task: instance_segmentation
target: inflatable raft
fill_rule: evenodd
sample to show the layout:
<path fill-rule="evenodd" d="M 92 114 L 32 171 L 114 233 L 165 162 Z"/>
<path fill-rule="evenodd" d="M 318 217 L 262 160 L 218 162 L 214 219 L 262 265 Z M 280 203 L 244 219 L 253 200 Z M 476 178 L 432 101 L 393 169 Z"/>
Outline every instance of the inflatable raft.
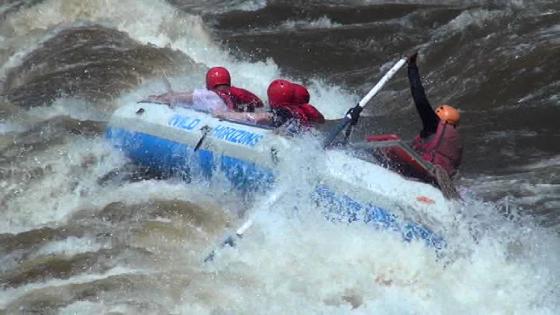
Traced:
<path fill-rule="evenodd" d="M 396 172 L 410 178 L 415 178 L 427 183 L 437 185 L 437 180 L 432 165 L 424 160 L 409 146 L 400 139 L 400 137 L 394 134 L 384 134 L 382 135 L 371 135 L 366 137 L 366 141 L 371 144 L 372 154 L 387 167 Z"/>
<path fill-rule="evenodd" d="M 219 173 L 232 183 L 234 187 L 244 191 L 268 189 L 278 176 L 278 165 L 285 159 L 289 159 L 297 143 L 289 138 L 280 135 L 272 129 L 217 119 L 208 114 L 185 108 L 171 108 L 166 105 L 140 102 L 128 104 L 120 108 L 112 115 L 106 134 L 108 140 L 135 163 L 160 171 L 188 178 L 195 176 L 210 178 Z M 446 213 L 446 201 L 440 191 L 430 185 L 409 180 L 380 166 L 353 156 L 349 153 L 338 150 L 325 150 L 320 160 L 326 164 L 318 170 L 314 182 L 318 183 L 310 197 L 324 209 L 324 215 L 329 221 L 346 222 L 359 222 L 400 233 L 406 241 L 418 239 L 439 250 L 446 246 L 444 239 L 434 231 L 433 215 Z"/>

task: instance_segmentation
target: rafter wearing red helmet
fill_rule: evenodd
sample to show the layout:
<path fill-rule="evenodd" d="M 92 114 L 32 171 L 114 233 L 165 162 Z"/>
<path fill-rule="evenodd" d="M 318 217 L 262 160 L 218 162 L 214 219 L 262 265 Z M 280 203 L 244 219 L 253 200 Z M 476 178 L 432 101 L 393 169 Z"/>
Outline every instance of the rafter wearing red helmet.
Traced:
<path fill-rule="evenodd" d="M 206 75 L 206 83 L 207 89 L 216 93 L 224 101 L 230 111 L 231 110 L 241 112 L 245 111 L 250 112 L 254 112 L 256 108 L 264 107 L 263 103 L 256 95 L 245 89 L 237 87 L 231 85 L 231 77 L 229 71 L 223 67 L 214 67 L 209 69 Z"/>
<path fill-rule="evenodd" d="M 248 122 L 276 127 L 287 125 L 294 127 L 289 129 L 296 131 L 307 129 L 315 124 L 324 122 L 324 117 L 316 108 L 309 104 L 297 102 L 301 100 L 309 101 L 309 98 L 303 99 L 298 99 L 296 83 L 294 84 L 286 80 L 278 79 L 271 82 L 267 90 L 268 101 L 270 108 L 270 112 L 256 113 L 235 113 L 227 112 L 217 113 L 216 116 L 221 118 Z"/>
<path fill-rule="evenodd" d="M 168 104 L 171 106 L 182 106 L 208 112 L 223 111 L 247 111 L 251 112 L 260 107 L 264 106 L 261 100 L 254 94 L 242 88 L 231 86 L 231 77 L 229 71 L 223 67 L 211 67 L 206 74 L 206 89 L 195 89 L 191 92 L 169 92 L 158 96 L 152 95 L 146 100 Z"/>

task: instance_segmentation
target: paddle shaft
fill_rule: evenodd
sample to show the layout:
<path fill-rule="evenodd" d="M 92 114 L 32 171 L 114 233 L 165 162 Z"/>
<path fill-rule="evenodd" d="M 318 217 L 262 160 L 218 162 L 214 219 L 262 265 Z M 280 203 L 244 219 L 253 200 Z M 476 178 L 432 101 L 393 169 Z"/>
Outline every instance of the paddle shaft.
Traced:
<path fill-rule="evenodd" d="M 367 95 L 362 98 L 358 104 L 359 106 L 363 108 L 383 87 L 406 62 L 406 58 L 402 58 L 394 65 L 368 93 Z"/>
<path fill-rule="evenodd" d="M 353 110 L 357 112 L 358 116 L 363 109 L 366 105 L 384 86 L 394 75 L 406 62 L 406 58 L 401 58 L 378 82 L 358 103 Z M 352 116 L 349 110 L 341 123 L 336 126 L 333 130 L 327 137 L 324 142 L 324 147 L 328 147 L 332 143 L 339 133 L 347 127 L 352 121 Z"/>
<path fill-rule="evenodd" d="M 168 93 L 173 93 L 173 91 L 170 81 L 168 79 L 166 74 L 165 73 L 162 77 L 162 79 Z"/>
<path fill-rule="evenodd" d="M 251 217 L 246 221 L 236 230 L 235 235 L 231 235 L 224 238 L 224 239 L 220 244 L 219 248 L 214 249 L 210 254 L 205 257 L 204 262 L 212 261 L 218 249 L 227 246 L 234 247 L 236 238 L 241 239 L 246 231 L 253 225 L 253 218 Z M 259 203 L 253 208 L 258 209 L 269 209 L 273 204 L 277 202 L 280 197 L 285 191 L 285 189 L 279 189 L 274 192 L 270 197 L 264 200 L 264 202 Z"/>

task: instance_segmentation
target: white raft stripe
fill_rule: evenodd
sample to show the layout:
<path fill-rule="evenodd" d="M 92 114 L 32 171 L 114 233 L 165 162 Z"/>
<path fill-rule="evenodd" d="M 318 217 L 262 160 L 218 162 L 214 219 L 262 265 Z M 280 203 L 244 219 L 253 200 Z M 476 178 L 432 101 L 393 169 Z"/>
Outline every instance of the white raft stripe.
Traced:
<path fill-rule="evenodd" d="M 110 127 L 119 128 L 130 131 L 143 133 L 180 143 L 194 148 L 204 134 L 202 128 L 207 127 L 211 128 L 201 145 L 201 149 L 210 151 L 218 154 L 222 153 L 228 156 L 242 160 L 255 163 L 267 168 L 273 168 L 275 163 L 272 157 L 272 150 L 281 151 L 290 146 L 289 142 L 284 138 L 274 134 L 272 130 L 244 125 L 226 121 L 219 120 L 206 114 L 183 108 L 172 109 L 163 104 L 139 103 L 138 104 L 125 106 L 116 111 L 110 123 Z M 140 115 L 136 113 L 140 108 L 144 109 Z M 162 121 L 167 123 L 162 125 Z"/>

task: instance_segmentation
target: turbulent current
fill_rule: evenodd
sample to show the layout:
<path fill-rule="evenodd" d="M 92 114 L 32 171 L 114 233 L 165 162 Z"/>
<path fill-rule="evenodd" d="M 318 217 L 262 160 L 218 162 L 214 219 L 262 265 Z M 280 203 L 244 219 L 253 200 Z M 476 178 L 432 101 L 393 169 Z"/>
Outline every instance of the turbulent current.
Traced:
<path fill-rule="evenodd" d="M 160 0 L 3 0 L 0 4 L 0 264 L 0 314 L 530 314 L 558 314 L 560 306 L 560 1 L 457 1 L 309 0 L 234 0 L 228 1 Z M 102 133 L 112 112 L 126 102 L 165 92 L 164 75 L 176 91 L 201 87 L 207 67 L 223 65 L 230 69 L 234 84 L 249 89 L 265 100 L 267 83 L 281 76 L 308 85 L 312 103 L 331 120 L 340 119 L 399 57 L 419 49 L 419 67 L 431 104 L 448 103 L 461 108 L 465 154 L 457 184 L 465 200 L 451 209 L 452 216 L 440 224 L 449 246 L 444 258 L 417 242 L 405 243 L 393 234 L 361 224 L 333 224 L 321 218 L 320 209 L 300 191 L 312 190 L 313 157 L 322 154 L 312 138 L 305 152 L 296 152 L 283 168 L 275 190 L 288 191 L 273 205 L 264 207 L 267 196 L 241 196 L 223 180 L 184 182 L 178 179 L 119 175 L 129 167 L 126 159 L 107 144 Z M 368 106 L 350 141 L 358 142 L 367 134 L 396 133 L 409 140 L 422 127 L 409 92 L 405 71 L 401 71 Z M 239 226 L 250 212 L 256 221 L 237 247 L 220 250 L 211 264 L 201 261 L 224 236 Z"/>

